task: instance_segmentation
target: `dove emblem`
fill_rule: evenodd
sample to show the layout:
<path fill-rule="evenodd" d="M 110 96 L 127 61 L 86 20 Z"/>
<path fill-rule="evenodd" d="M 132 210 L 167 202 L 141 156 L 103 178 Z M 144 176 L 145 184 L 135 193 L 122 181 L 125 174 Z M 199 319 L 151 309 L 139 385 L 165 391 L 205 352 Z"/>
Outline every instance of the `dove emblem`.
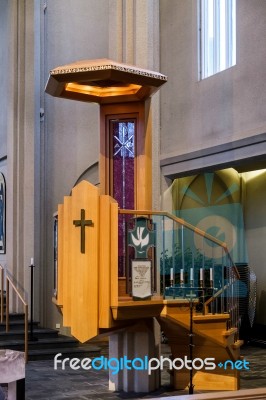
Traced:
<path fill-rule="evenodd" d="M 138 227 L 136 232 L 136 236 L 134 236 L 132 232 L 131 236 L 132 234 L 132 241 L 136 247 L 140 247 L 142 250 L 142 248 L 147 246 L 149 242 L 149 233 L 144 237 L 143 238 L 144 229 L 146 228 L 142 227 Z M 140 253 L 144 252 L 144 249 L 143 251 L 139 251 Z"/>

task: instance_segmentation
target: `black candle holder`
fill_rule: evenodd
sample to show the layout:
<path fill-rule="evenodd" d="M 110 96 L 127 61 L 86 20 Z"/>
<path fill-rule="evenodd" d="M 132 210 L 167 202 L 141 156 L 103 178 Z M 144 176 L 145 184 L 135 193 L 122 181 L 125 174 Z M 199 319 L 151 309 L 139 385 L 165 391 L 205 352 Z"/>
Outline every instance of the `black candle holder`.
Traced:
<path fill-rule="evenodd" d="M 34 323 L 33 318 L 33 307 L 34 295 L 33 290 L 34 278 L 34 274 L 33 272 L 35 267 L 33 261 L 31 261 L 31 265 L 29 266 L 31 269 L 31 289 L 30 296 L 31 300 L 30 315 L 30 328 L 29 341 L 38 341 L 38 338 L 34 336 L 33 331 L 33 327 Z"/>

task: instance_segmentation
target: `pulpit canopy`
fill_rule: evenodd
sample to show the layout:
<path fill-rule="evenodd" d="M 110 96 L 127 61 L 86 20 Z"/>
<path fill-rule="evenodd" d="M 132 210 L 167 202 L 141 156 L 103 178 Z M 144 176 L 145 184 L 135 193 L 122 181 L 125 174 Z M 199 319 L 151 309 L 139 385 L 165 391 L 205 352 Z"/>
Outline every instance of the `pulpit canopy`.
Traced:
<path fill-rule="evenodd" d="M 145 100 L 158 90 L 167 80 L 166 76 L 160 73 L 117 62 L 107 59 L 101 59 L 97 60 L 85 60 L 58 67 L 50 71 L 45 91 L 53 96 L 58 97 L 88 102 L 95 102 L 101 104 L 105 104 L 125 102 L 131 102 Z"/>

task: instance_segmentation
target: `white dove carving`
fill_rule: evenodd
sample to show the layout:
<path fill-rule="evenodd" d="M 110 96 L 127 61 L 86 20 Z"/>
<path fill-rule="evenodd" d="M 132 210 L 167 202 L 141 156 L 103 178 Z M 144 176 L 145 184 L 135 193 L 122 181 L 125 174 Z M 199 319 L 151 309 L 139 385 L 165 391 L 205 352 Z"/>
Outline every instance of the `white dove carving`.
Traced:
<path fill-rule="evenodd" d="M 137 230 L 137 237 L 135 237 L 132 233 L 132 240 L 134 244 L 137 248 L 139 245 L 142 249 L 145 246 L 147 246 L 149 242 L 149 232 L 144 238 L 142 237 L 144 229 L 146 229 L 143 227 L 138 227 Z"/>

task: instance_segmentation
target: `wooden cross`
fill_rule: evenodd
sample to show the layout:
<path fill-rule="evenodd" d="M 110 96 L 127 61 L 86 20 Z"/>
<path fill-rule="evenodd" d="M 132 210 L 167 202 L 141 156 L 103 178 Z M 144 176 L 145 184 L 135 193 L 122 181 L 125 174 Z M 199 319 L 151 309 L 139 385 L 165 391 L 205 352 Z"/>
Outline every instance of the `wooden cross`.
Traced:
<path fill-rule="evenodd" d="M 93 224 L 92 220 L 86 220 L 85 217 L 85 210 L 83 209 L 81 209 L 81 219 L 79 220 L 74 220 L 73 223 L 75 226 L 76 227 L 81 227 L 81 253 L 85 254 L 85 227 L 88 226 L 92 226 Z"/>

